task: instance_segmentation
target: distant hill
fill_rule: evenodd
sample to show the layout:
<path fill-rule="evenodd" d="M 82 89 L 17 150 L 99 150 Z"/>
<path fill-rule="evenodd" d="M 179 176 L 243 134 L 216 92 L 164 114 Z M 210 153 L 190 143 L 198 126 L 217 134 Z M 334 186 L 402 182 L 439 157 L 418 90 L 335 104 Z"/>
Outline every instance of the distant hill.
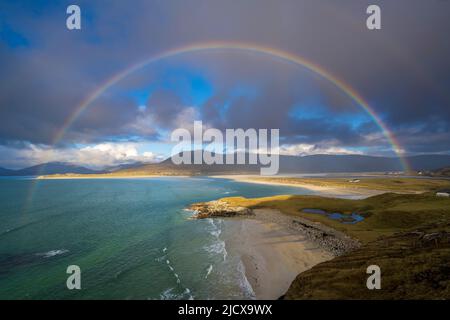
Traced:
<path fill-rule="evenodd" d="M 125 164 L 107 168 L 101 171 L 96 171 L 80 166 L 58 162 L 47 163 L 19 170 L 0 169 L 0 176 L 26 176 L 60 174 L 100 174 L 105 173 L 122 176 L 127 175 L 199 175 L 242 174 L 259 174 L 261 165 L 257 164 L 229 165 L 208 164 L 174 165 L 171 158 L 167 159 L 159 163 L 145 164 L 137 162 Z M 404 171 L 399 158 L 369 156 L 363 155 L 321 155 L 299 156 L 287 156 L 281 155 L 280 160 L 279 174 L 318 173 L 393 172 Z M 433 172 L 438 169 L 442 171 L 441 176 L 448 173 L 450 166 L 450 155 L 424 155 L 405 158 L 413 171 Z M 192 160 L 192 152 L 190 155 Z M 434 175 L 438 175 L 437 171 Z"/>
<path fill-rule="evenodd" d="M 0 167 L 0 176 L 7 176 L 11 175 L 16 171 L 8 169 L 7 169 Z"/>
<path fill-rule="evenodd" d="M 113 172 L 125 169 L 130 169 L 139 167 L 144 165 L 147 163 L 139 162 L 131 162 L 133 163 L 128 163 L 112 166 L 106 167 L 104 170 L 104 171 L 109 172 Z"/>
<path fill-rule="evenodd" d="M 280 166 L 279 173 L 283 174 L 304 173 L 370 172 L 382 172 L 403 171 L 402 164 L 398 158 L 384 157 L 379 157 L 360 155 L 312 155 L 310 156 L 280 156 Z M 174 175 L 223 174 L 246 174 L 259 173 L 260 169 L 260 164 L 252 165 L 247 164 L 241 165 L 220 165 L 216 164 L 212 165 L 203 164 L 181 165 L 176 165 L 172 163 L 172 159 L 169 158 L 160 163 L 143 165 L 114 172 L 120 174 L 140 175 L 151 174 Z M 450 155 L 424 155 L 420 156 L 407 157 L 406 160 L 410 165 L 412 170 L 431 170 L 445 166 L 450 166 Z"/>
<path fill-rule="evenodd" d="M 105 171 L 98 171 L 89 169 L 84 167 L 71 164 L 64 163 L 58 162 L 51 162 L 49 163 L 41 164 L 17 170 L 12 170 L 0 168 L 0 176 L 33 176 L 38 175 L 61 174 L 69 173 L 86 174 L 102 173 Z"/>
<path fill-rule="evenodd" d="M 406 159 L 411 166 L 412 170 L 436 170 L 441 169 L 446 167 L 450 167 L 450 155 L 421 155 L 417 156 L 407 157 Z"/>
<path fill-rule="evenodd" d="M 450 166 L 448 166 L 446 167 L 440 168 L 435 170 L 427 171 L 420 172 L 421 175 L 436 177 L 450 177 Z"/>

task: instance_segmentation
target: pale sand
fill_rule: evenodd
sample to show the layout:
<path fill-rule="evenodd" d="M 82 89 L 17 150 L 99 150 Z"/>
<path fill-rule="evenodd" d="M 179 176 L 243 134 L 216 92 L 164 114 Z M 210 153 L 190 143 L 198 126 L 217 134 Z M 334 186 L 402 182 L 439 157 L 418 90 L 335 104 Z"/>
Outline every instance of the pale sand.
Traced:
<path fill-rule="evenodd" d="M 305 238 L 303 235 L 288 228 L 283 224 L 274 222 L 259 220 L 257 216 L 256 219 L 246 218 L 240 219 L 241 224 L 239 236 L 230 241 L 230 249 L 235 250 L 239 254 L 244 265 L 246 278 L 252 287 L 257 299 L 277 299 L 285 293 L 294 279 L 298 274 L 307 270 L 318 263 L 332 259 L 333 255 Z"/>
<path fill-rule="evenodd" d="M 380 194 L 387 192 L 385 191 L 365 189 L 351 189 L 335 187 L 329 186 L 331 187 L 319 186 L 315 185 L 306 183 L 286 183 L 282 182 L 268 181 L 260 180 L 261 176 L 259 175 L 220 175 L 218 176 L 211 176 L 211 178 L 220 178 L 233 180 L 239 182 L 270 185 L 274 185 L 296 187 L 307 189 L 313 191 L 320 192 L 320 196 L 329 197 L 343 197 L 362 198 Z M 284 176 L 276 176 L 281 178 Z"/>

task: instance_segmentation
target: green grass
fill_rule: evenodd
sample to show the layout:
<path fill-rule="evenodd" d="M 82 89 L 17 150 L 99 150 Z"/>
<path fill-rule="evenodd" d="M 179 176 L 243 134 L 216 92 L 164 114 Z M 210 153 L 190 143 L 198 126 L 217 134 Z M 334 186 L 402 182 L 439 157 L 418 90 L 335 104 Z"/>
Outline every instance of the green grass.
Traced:
<path fill-rule="evenodd" d="M 359 182 L 349 182 L 350 179 L 346 178 L 311 178 L 307 179 L 303 178 L 275 177 L 255 177 L 254 181 L 263 181 L 290 184 L 309 185 L 321 187 L 341 188 L 353 190 L 364 189 L 409 193 L 420 192 L 427 192 L 450 188 L 450 180 L 440 179 L 401 178 L 361 178 Z"/>
<path fill-rule="evenodd" d="M 450 198 L 436 197 L 433 193 L 415 194 L 403 194 L 387 193 L 359 200 L 339 199 L 316 196 L 279 196 L 249 199 L 238 197 L 221 199 L 232 205 L 254 208 L 259 208 L 263 207 L 277 209 L 286 214 L 294 216 L 298 216 L 322 223 L 337 230 L 341 231 L 365 243 L 372 241 L 383 235 L 389 235 L 397 232 L 410 230 L 434 221 L 450 221 Z M 350 214 L 355 212 L 365 217 L 363 221 L 353 224 L 343 224 L 338 221 L 330 219 L 322 215 L 302 212 L 303 209 L 320 209 L 330 212 L 338 212 L 344 214 Z"/>
<path fill-rule="evenodd" d="M 437 197 L 432 192 L 420 194 L 402 194 L 388 193 L 359 200 L 335 199 L 316 196 L 277 196 L 264 198 L 248 199 L 240 197 L 222 199 L 230 204 L 255 208 L 263 207 L 277 209 L 288 215 L 301 217 L 320 222 L 345 233 L 361 241 L 363 245 L 356 250 L 317 265 L 309 270 L 298 275 L 283 298 L 288 299 L 450 299 L 450 199 Z M 330 212 L 338 212 L 346 214 L 356 212 L 365 216 L 365 220 L 354 224 L 344 224 L 321 215 L 301 212 L 306 208 L 320 209 Z M 382 290 L 368 290 L 366 286 L 367 275 L 366 268 L 373 263 L 381 268 Z M 423 235 L 434 236 L 437 232 L 440 239 L 429 241 Z"/>
<path fill-rule="evenodd" d="M 371 242 L 352 252 L 315 266 L 311 269 L 298 275 L 283 298 L 288 299 L 429 299 L 450 299 L 450 251 L 449 234 L 444 232 L 450 228 L 450 223 L 445 224 L 431 224 L 418 229 L 419 233 L 402 233 L 380 238 L 376 241 Z M 381 270 L 381 290 L 368 290 L 366 286 L 367 275 L 366 271 L 369 265 L 378 265 Z M 442 236 L 439 242 L 431 241 L 427 242 L 420 238 L 420 233 L 441 232 Z"/>

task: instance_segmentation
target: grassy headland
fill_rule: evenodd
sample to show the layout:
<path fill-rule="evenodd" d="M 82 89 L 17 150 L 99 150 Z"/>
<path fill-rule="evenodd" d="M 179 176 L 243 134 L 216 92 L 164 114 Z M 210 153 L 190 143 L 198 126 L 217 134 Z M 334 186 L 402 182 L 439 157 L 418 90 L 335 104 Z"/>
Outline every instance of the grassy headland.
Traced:
<path fill-rule="evenodd" d="M 450 299 L 450 223 L 444 223 L 434 222 L 409 232 L 400 232 L 390 236 L 382 237 L 375 241 L 368 243 L 356 250 L 328 261 L 318 264 L 309 270 L 298 275 L 284 296 L 284 299 L 406 299 Z M 366 281 L 368 276 L 366 272 L 368 265 L 376 265 L 380 267 L 381 273 L 381 290 L 367 290 Z"/>
<path fill-rule="evenodd" d="M 436 197 L 433 193 L 415 194 L 404 194 L 386 193 L 364 199 L 357 200 L 329 198 L 317 196 L 300 195 L 296 196 L 288 195 L 249 199 L 241 197 L 224 198 L 220 200 L 234 206 L 253 208 L 267 208 L 276 209 L 287 215 L 297 216 L 318 222 L 343 232 L 364 243 L 370 242 L 381 236 L 391 235 L 396 232 L 411 230 L 425 224 L 438 221 L 443 222 L 450 221 L 450 198 Z M 320 214 L 302 212 L 305 209 L 319 209 L 328 212 L 336 212 L 344 214 L 358 213 L 366 219 L 355 224 L 344 224 Z"/>
<path fill-rule="evenodd" d="M 288 216 L 305 218 L 336 229 L 360 241 L 363 245 L 358 249 L 317 265 L 305 272 L 298 275 L 283 298 L 290 299 L 450 299 L 450 202 L 450 198 L 438 197 L 432 192 L 420 194 L 404 194 L 388 193 L 358 200 L 328 198 L 317 196 L 279 196 L 249 199 L 238 197 L 220 199 L 230 205 L 254 209 L 259 208 L 269 208 L 278 210 Z M 329 212 L 338 212 L 345 215 L 355 212 L 363 216 L 364 220 L 354 224 L 345 224 L 321 214 L 304 212 L 303 209 L 319 209 Z M 367 278 L 366 267 L 372 264 L 380 266 L 382 273 L 382 290 L 367 290 L 365 283 Z"/>

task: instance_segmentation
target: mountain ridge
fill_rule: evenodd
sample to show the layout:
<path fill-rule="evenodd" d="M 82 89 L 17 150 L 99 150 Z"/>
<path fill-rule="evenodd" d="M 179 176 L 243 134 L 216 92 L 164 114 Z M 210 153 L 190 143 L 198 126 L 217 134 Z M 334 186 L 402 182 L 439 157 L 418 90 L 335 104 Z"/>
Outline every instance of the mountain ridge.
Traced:
<path fill-rule="evenodd" d="M 85 167 L 63 162 L 50 162 L 27 167 L 16 170 L 8 169 L 0 167 L 0 176 L 33 176 L 38 175 L 57 174 L 72 173 L 85 174 L 104 173 L 104 171 L 100 171 L 89 169 Z"/>
<path fill-rule="evenodd" d="M 261 164 L 216 164 L 210 165 L 204 164 L 187 164 L 175 165 L 170 157 L 158 163 L 129 163 L 108 167 L 103 170 L 95 170 L 72 164 L 61 162 L 50 162 L 17 170 L 13 170 L 0 167 L 0 176 L 23 176 L 65 174 L 94 174 L 127 175 L 180 175 L 225 174 L 254 174 L 260 172 Z M 402 163 L 399 158 L 362 155 L 336 155 L 316 154 L 318 155 L 294 156 L 281 155 L 279 159 L 279 174 L 324 173 L 334 173 L 381 172 L 400 172 L 404 170 Z M 429 172 L 450 166 L 450 155 L 418 155 L 404 158 L 411 165 L 411 170 Z"/>
<path fill-rule="evenodd" d="M 281 155 L 279 166 L 280 168 L 279 173 L 293 174 L 294 173 L 327 173 L 350 172 L 399 172 L 404 170 L 402 162 L 399 158 L 382 157 L 363 155 L 329 155 L 317 154 L 319 155 L 297 156 L 291 156 Z M 148 164 L 130 169 L 116 171 L 116 173 L 142 174 L 149 173 L 156 174 L 161 172 L 172 171 L 176 173 L 207 174 L 228 173 L 256 173 L 260 171 L 261 165 L 257 164 L 216 164 L 210 165 L 204 164 L 187 164 L 175 165 L 170 157 L 160 163 L 152 164 Z M 421 155 L 404 158 L 413 170 L 432 170 L 450 165 L 450 155 Z M 248 157 L 248 153 L 244 156 Z M 190 155 L 192 157 L 192 151 Z"/>

